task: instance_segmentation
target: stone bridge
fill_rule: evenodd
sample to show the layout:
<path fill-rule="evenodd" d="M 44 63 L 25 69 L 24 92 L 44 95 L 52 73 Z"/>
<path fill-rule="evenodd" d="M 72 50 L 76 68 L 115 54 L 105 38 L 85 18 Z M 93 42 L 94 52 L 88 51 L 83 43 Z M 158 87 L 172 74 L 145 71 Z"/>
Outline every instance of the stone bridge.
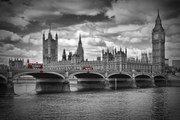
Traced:
<path fill-rule="evenodd" d="M 68 83 L 72 80 L 75 80 L 72 78 L 77 78 L 78 80 L 87 81 L 85 80 L 92 81 L 100 80 L 104 81 L 108 81 L 111 87 L 126 87 L 130 86 L 135 87 L 143 87 L 141 86 L 147 87 L 151 87 L 157 85 L 158 87 L 159 82 L 162 82 L 162 80 L 165 84 L 166 78 L 167 80 L 166 74 L 154 73 L 138 72 L 134 71 L 130 72 L 118 71 L 105 71 L 85 70 L 78 70 L 62 71 L 57 70 L 33 69 L 15 69 L 13 70 L 8 70 L 0 71 L 0 86 L 1 90 L 0 91 L 3 91 L 4 92 L 8 90 L 11 92 L 14 91 L 13 88 L 13 80 L 17 79 L 21 76 L 26 75 L 30 75 L 39 80 L 44 81 L 48 79 L 54 80 L 56 81 L 58 80 L 62 82 L 63 83 Z M 129 82 L 127 85 L 123 84 L 123 82 Z M 8 87 L 12 87 L 11 88 L 10 91 Z M 117 82 L 116 84 L 114 83 Z"/>

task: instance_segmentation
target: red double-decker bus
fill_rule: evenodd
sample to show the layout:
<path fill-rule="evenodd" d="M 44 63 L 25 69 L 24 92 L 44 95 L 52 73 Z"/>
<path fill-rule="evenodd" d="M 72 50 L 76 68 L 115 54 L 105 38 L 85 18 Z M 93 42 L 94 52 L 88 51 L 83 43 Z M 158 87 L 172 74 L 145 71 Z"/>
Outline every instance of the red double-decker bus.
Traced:
<path fill-rule="evenodd" d="M 43 69 L 43 64 L 37 63 L 28 63 L 27 68 L 28 69 Z"/>
<path fill-rule="evenodd" d="M 81 70 L 93 70 L 93 67 L 89 66 L 85 66 L 81 67 Z"/>

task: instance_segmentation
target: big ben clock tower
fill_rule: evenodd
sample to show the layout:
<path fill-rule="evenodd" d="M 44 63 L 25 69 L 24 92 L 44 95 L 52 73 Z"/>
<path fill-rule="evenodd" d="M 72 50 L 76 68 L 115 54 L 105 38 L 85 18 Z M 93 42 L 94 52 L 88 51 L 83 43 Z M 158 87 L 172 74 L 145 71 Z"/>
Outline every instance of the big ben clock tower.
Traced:
<path fill-rule="evenodd" d="M 163 28 L 161 23 L 161 19 L 159 14 L 159 10 L 158 9 L 158 14 L 155 22 L 155 26 L 152 32 L 152 49 L 153 63 L 152 61 L 153 65 L 152 63 L 153 67 L 153 72 L 158 73 L 163 73 L 165 70 L 165 32 Z"/>

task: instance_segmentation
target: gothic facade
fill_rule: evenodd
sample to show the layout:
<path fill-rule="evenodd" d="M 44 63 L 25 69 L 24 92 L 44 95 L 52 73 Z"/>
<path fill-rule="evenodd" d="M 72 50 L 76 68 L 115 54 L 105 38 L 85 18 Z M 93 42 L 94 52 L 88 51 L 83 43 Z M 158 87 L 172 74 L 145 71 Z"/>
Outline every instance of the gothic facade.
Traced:
<path fill-rule="evenodd" d="M 12 58 L 10 59 L 9 60 L 9 67 L 12 69 L 19 69 L 24 68 L 24 59 L 18 58 L 13 58 L 15 59 Z"/>
<path fill-rule="evenodd" d="M 155 26 L 153 30 L 152 31 L 152 55 L 153 59 L 151 60 L 153 60 L 152 65 L 153 63 L 153 72 L 159 72 L 163 73 L 165 69 L 165 32 L 162 26 L 161 19 L 159 14 L 159 10 L 158 13 L 158 15 L 155 22 Z"/>
<path fill-rule="evenodd" d="M 77 49 L 75 53 L 72 57 L 73 62 L 75 63 L 79 63 L 84 61 L 84 50 L 82 45 L 81 36 L 80 34 L 79 36 L 79 40 Z"/>
<path fill-rule="evenodd" d="M 124 50 L 123 51 L 121 47 L 119 51 L 115 49 L 113 51 L 109 51 L 109 49 L 106 50 L 108 51 L 102 50 L 102 62 L 99 56 L 96 61 L 84 61 L 84 51 L 82 46 L 81 35 L 79 38 L 78 47 L 75 53 L 72 56 L 72 52 L 69 52 L 68 59 L 66 58 L 66 54 L 65 50 L 63 50 L 62 61 L 54 62 L 44 65 L 45 70 L 46 69 L 57 70 L 80 70 L 84 67 L 92 67 L 94 71 L 95 70 L 100 70 L 113 71 L 132 72 L 132 70 L 135 70 L 141 72 L 151 72 L 152 68 L 152 64 L 149 62 L 150 56 L 149 57 L 147 53 L 142 53 L 142 57 L 141 59 L 135 58 L 137 59 L 130 57 L 129 59 L 127 56 L 127 49 Z"/>
<path fill-rule="evenodd" d="M 52 35 L 50 30 L 49 29 L 48 37 L 49 38 L 45 39 L 45 35 L 43 32 L 43 64 L 45 65 L 53 62 L 57 62 L 58 60 L 58 36 L 56 32 L 55 39 L 53 39 Z"/>
<path fill-rule="evenodd" d="M 161 23 L 159 12 L 158 13 L 158 17 L 157 15 L 155 26 L 152 32 L 152 53 L 142 53 L 141 55 L 141 59 L 137 58 L 129 57 L 128 58 L 127 49 L 123 50 L 121 48 L 118 50 L 115 49 L 111 51 L 108 48 L 105 52 L 105 50 L 102 50 L 102 61 L 100 57 L 99 57 L 94 61 L 84 61 L 84 52 L 82 43 L 81 39 L 81 35 L 79 36 L 79 40 L 77 49 L 73 55 L 72 52 L 69 52 L 68 58 L 67 58 L 65 50 L 63 51 L 62 60 L 63 61 L 54 61 L 47 63 L 49 64 L 44 64 L 44 68 L 46 69 L 67 70 L 80 70 L 84 67 L 92 67 L 94 71 L 95 70 L 117 71 L 124 72 L 132 72 L 132 70 L 134 70 L 140 72 L 164 72 L 165 58 L 165 45 L 164 47 L 165 41 L 165 33 Z"/>

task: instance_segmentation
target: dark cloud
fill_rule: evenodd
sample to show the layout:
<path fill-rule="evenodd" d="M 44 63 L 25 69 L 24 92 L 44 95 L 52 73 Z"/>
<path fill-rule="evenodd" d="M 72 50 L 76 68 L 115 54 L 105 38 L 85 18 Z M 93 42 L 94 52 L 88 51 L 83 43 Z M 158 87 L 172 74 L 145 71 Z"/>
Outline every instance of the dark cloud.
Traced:
<path fill-rule="evenodd" d="M 1 2 L 10 2 L 10 0 L 1 0 Z"/>
<path fill-rule="evenodd" d="M 179 16 L 180 16 L 180 10 L 179 6 L 180 2 L 179 0 L 120 0 L 116 2 L 112 2 L 112 9 L 108 10 L 106 14 L 109 18 L 111 18 L 117 22 L 121 24 L 146 24 L 150 22 L 154 22 L 153 19 L 157 14 L 157 10 L 159 9 L 163 20 L 167 20 L 171 19 L 176 18 Z"/>
<path fill-rule="evenodd" d="M 164 13 L 162 17 L 164 18 L 162 19 L 168 20 L 174 18 L 176 18 L 180 16 L 180 8 L 176 9 L 172 9 L 168 11 L 165 12 L 167 13 Z"/>
<path fill-rule="evenodd" d="M 22 33 L 22 31 L 19 27 L 14 25 L 10 23 L 4 22 L 6 21 L 1 21 L 0 24 L 1 22 L 0 27 L 0 29 L 3 30 L 11 31 L 14 32 L 18 33 Z"/>
<path fill-rule="evenodd" d="M 59 19 L 55 19 L 51 21 L 47 21 L 47 22 L 51 23 L 50 22 L 59 24 L 64 27 L 65 26 L 67 26 L 77 24 L 82 23 L 86 21 L 93 22 L 104 21 L 109 19 L 103 14 L 105 13 L 101 13 L 94 16 L 84 15 L 80 15 L 66 14 L 62 15 L 64 16 L 57 18 Z"/>
<path fill-rule="evenodd" d="M 8 37 L 0 41 L 3 43 L 6 44 L 19 44 L 21 40 L 21 39 L 14 41 L 12 41 L 11 37 Z"/>
<path fill-rule="evenodd" d="M 180 47 L 171 43 L 179 43 L 180 7 L 179 9 L 180 0 L 0 0 L 0 30 L 5 30 L 9 32 L 9 36 L 4 37 L 0 39 L 0 49 L 1 53 L 0 56 L 12 56 L 27 57 L 30 53 L 36 57 L 40 54 L 41 48 L 41 42 L 42 32 L 47 32 L 50 23 L 54 34 L 57 30 L 59 37 L 59 52 L 60 56 L 64 48 L 68 51 L 74 51 L 77 46 L 78 39 L 77 35 L 82 32 L 83 40 L 83 45 L 86 51 L 86 55 L 91 57 L 99 55 L 100 49 L 107 47 L 116 47 L 123 46 L 131 49 L 131 53 L 137 54 L 140 50 L 151 49 L 151 34 L 157 14 L 157 9 L 160 8 L 160 14 L 166 33 L 166 44 L 168 44 L 167 49 L 166 48 L 169 57 L 172 50 L 174 55 Z M 28 43 L 28 36 L 32 36 L 30 43 Z M 97 47 L 97 52 L 93 53 L 96 49 Z M 29 46 L 31 46 L 31 50 L 29 50 Z"/>
<path fill-rule="evenodd" d="M 180 1 L 178 0 L 162 0 L 165 2 L 162 3 L 164 7 L 164 8 L 171 9 L 179 9 Z"/>
<path fill-rule="evenodd" d="M 93 0 L 92 1 L 86 0 L 80 0 L 72 1 L 74 2 L 76 7 L 71 10 L 70 9 L 69 5 L 73 5 L 71 4 L 72 0 L 53 0 L 52 2 L 48 0 L 44 0 L 36 1 L 34 0 L 30 1 L 16 0 L 18 1 L 13 1 L 13 5 L 6 4 L 3 2 L 4 3 L 0 5 L 0 11 L 4 11 L 0 13 L 0 29 L 2 29 L 18 33 L 18 34 L 23 35 L 33 32 L 39 31 L 45 28 L 48 28 L 50 23 L 51 23 L 53 28 L 55 29 L 59 27 L 63 27 L 82 23 L 85 21 L 95 22 L 100 21 L 108 20 L 108 16 L 105 16 L 105 12 L 108 10 L 106 9 L 111 7 L 111 0 L 97 0 L 99 1 Z M 57 3 L 57 5 L 52 3 L 55 2 Z M 65 5 L 64 8 L 61 3 Z M 58 6 L 63 7 L 63 8 L 59 8 Z M 76 3 L 79 2 L 81 3 Z M 42 5 L 44 4 L 45 6 Z"/>
<path fill-rule="evenodd" d="M 1 0 L 0 2 L 4 2 L 8 4 L 12 4 L 11 0 Z"/>

